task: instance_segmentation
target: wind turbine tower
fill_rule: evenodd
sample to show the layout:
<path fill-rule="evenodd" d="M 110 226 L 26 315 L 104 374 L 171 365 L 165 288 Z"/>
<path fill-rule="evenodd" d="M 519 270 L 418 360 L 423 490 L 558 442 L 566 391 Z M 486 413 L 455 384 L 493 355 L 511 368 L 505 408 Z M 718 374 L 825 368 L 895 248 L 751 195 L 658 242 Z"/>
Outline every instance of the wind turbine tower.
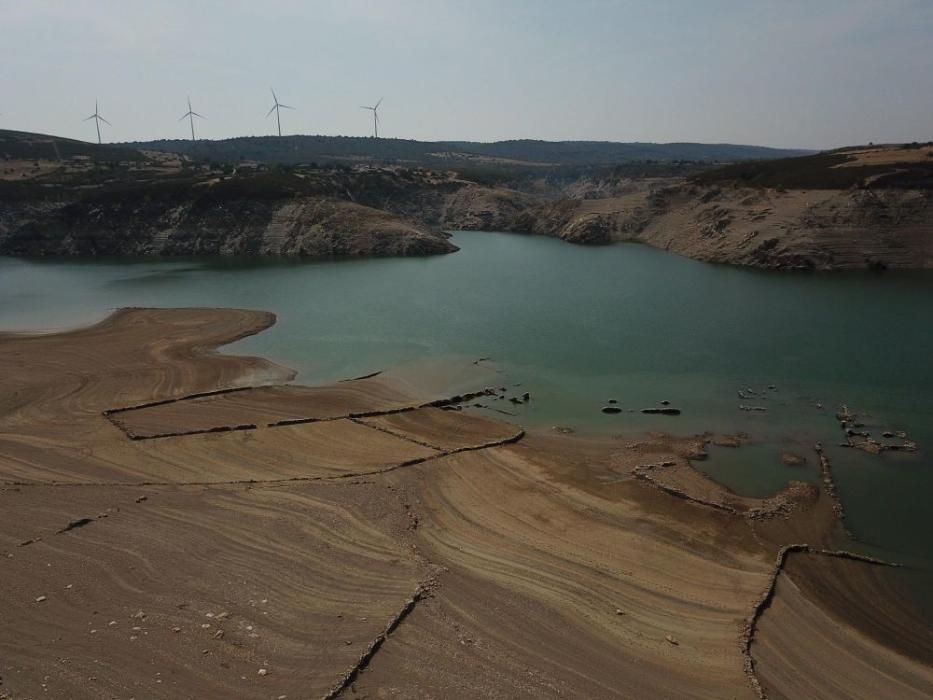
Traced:
<path fill-rule="evenodd" d="M 290 109 L 294 109 L 293 107 L 280 103 L 277 99 L 275 92 L 270 87 L 274 101 L 273 107 L 269 111 L 266 116 L 272 115 L 273 110 L 276 114 L 278 131 L 278 135 L 280 138 L 282 134 L 281 130 L 280 113 L 280 108 Z"/>
<path fill-rule="evenodd" d="M 380 100 L 373 106 L 361 106 L 361 108 L 372 111 L 374 120 L 374 138 L 378 138 L 378 109 L 380 105 L 384 98 L 380 98 Z"/>
<path fill-rule="evenodd" d="M 198 117 L 204 119 L 205 117 L 193 111 L 190 100 L 190 95 L 187 100 L 188 108 L 188 112 L 181 117 L 178 121 L 182 121 L 187 118 L 189 119 L 191 131 L 191 138 L 193 142 L 196 140 L 195 135 L 194 125 L 193 118 Z"/>
<path fill-rule="evenodd" d="M 112 126 L 110 122 L 103 118 L 99 113 L 98 104 L 97 100 L 95 100 L 95 112 L 90 116 L 84 119 L 83 121 L 87 121 L 93 119 L 95 120 L 96 127 L 98 139 L 98 144 L 102 143 L 101 139 L 100 126 L 101 121 L 108 125 L 108 126 Z"/>

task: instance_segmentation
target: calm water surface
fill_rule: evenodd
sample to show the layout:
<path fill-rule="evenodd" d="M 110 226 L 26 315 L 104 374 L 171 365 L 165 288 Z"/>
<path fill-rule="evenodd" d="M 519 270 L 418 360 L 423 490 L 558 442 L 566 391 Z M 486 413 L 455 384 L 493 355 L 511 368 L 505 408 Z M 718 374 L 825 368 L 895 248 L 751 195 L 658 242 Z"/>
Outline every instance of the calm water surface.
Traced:
<path fill-rule="evenodd" d="M 763 496 L 794 478 L 816 478 L 811 446 L 817 439 L 827 445 L 853 532 L 869 547 L 928 568 L 933 564 L 933 526 L 929 509 L 933 485 L 933 274 L 821 274 L 767 273 L 703 264 L 635 244 L 587 249 L 544 238 L 508 234 L 456 232 L 460 253 L 440 257 L 309 263 L 244 260 L 0 260 L 0 329 L 50 329 L 93 322 L 120 306 L 232 306 L 273 310 L 280 322 L 269 331 L 231 346 L 232 351 L 264 355 L 300 370 L 300 381 L 324 382 L 418 361 L 489 357 L 502 382 L 533 394 L 530 404 L 513 409 L 519 422 L 535 426 L 565 425 L 587 432 L 630 432 L 661 428 L 683 434 L 706 430 L 750 433 L 754 444 L 738 450 L 714 449 L 702 468 L 740 492 Z M 833 413 L 841 403 L 866 414 L 872 430 L 903 429 L 920 444 L 920 453 L 872 456 L 836 447 L 842 437 Z M 680 417 L 650 417 L 635 413 L 604 417 L 598 410 L 612 397 L 625 408 L 638 409 L 666 399 L 684 411 Z M 778 459 L 783 448 L 808 456 L 808 467 L 786 467 Z M 737 408 L 741 404 L 766 405 L 768 412 L 750 414 Z M 762 391 L 767 398 L 740 400 L 738 390 Z"/>

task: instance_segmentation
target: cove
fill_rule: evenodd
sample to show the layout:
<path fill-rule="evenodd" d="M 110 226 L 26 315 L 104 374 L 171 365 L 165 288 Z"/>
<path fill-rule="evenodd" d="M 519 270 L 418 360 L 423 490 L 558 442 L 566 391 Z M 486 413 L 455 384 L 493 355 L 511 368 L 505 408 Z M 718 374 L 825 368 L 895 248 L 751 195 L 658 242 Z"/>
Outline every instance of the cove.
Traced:
<path fill-rule="evenodd" d="M 90 323 L 121 306 L 234 306 L 275 311 L 280 319 L 273 329 L 229 347 L 228 351 L 263 355 L 299 370 L 299 382 L 327 382 L 403 365 L 486 358 L 503 386 L 532 395 L 528 404 L 500 403 L 514 421 L 533 427 L 567 426 L 583 433 L 631 434 L 646 431 L 748 433 L 751 443 L 741 448 L 712 448 L 709 460 L 696 465 L 736 490 L 753 496 L 770 493 L 791 479 L 817 479 L 818 471 L 812 445 L 819 440 L 827 448 L 853 533 L 868 548 L 928 569 L 933 563 L 933 532 L 927 507 L 933 487 L 933 278 L 933 273 L 773 273 L 705 264 L 634 244 L 584 248 L 548 238 L 485 232 L 454 232 L 458 253 L 438 257 L 309 262 L 251 259 L 0 259 L 0 330 L 53 329 Z M 904 430 L 920 445 L 917 453 L 870 455 L 837 446 L 843 437 L 834 414 L 842 404 L 864 415 L 869 430 Z M 683 411 L 679 416 L 642 415 L 639 410 L 664 400 Z M 808 464 L 792 468 L 780 462 L 782 450 L 805 456 Z M 625 412 L 608 416 L 599 411 L 612 398 Z M 767 411 L 742 411 L 739 405 L 758 405 Z"/>

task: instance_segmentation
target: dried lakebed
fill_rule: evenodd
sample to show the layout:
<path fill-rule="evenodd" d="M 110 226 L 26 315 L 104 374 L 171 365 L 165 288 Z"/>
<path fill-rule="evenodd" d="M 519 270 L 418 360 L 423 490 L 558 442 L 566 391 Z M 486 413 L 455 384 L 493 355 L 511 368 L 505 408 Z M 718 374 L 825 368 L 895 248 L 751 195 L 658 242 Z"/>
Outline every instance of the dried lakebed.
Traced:
<path fill-rule="evenodd" d="M 709 445 L 742 443 L 729 435 L 674 437 L 665 434 L 588 438 L 525 430 L 460 406 L 464 398 L 425 393 L 385 375 L 308 388 L 288 383 L 294 373 L 261 358 L 218 354 L 214 348 L 270 327 L 272 314 L 231 309 L 128 309 L 88 327 L 56 334 L 0 335 L 0 574 L 5 585 L 0 607 L 0 697 L 98 698 L 103 697 L 494 697 L 928 697 L 933 687 L 933 641 L 887 562 L 844 551 L 832 484 L 793 484 L 770 500 L 736 496 L 692 467 Z"/>

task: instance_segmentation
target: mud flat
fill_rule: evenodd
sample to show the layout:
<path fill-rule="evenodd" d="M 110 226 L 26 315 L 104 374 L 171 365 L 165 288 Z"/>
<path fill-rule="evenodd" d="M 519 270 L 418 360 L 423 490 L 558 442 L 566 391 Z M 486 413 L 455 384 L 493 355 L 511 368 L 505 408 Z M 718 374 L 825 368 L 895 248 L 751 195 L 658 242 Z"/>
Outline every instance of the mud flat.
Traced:
<path fill-rule="evenodd" d="M 796 486 L 769 500 L 739 498 L 691 468 L 706 439 L 662 435 L 600 440 L 524 432 L 516 426 L 455 409 L 470 398 L 421 393 L 381 375 L 319 388 L 290 385 L 291 371 L 260 359 L 220 355 L 214 348 L 270 326 L 271 314 L 229 309 L 127 309 L 89 328 L 51 335 L 0 335 L 0 610 L 0 697 L 94 698 L 583 697 L 925 697 L 931 693 L 933 639 L 881 568 L 870 562 L 810 554 L 829 547 L 840 525 L 826 488 Z"/>

